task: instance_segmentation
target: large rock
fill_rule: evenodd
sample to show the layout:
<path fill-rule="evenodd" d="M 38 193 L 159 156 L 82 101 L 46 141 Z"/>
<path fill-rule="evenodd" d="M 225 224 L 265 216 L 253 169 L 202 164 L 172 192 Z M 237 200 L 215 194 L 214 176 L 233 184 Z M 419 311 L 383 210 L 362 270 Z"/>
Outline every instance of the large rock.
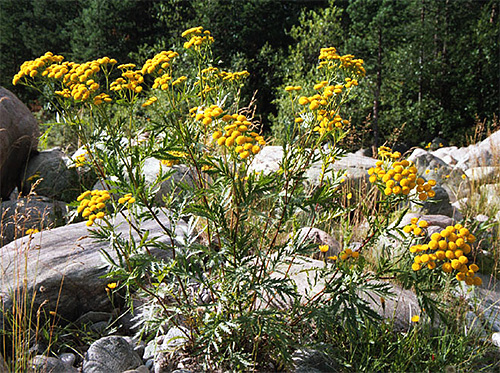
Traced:
<path fill-rule="evenodd" d="M 325 254 L 326 257 L 331 256 L 338 255 L 341 250 L 341 244 L 334 238 L 326 232 L 320 229 L 312 227 L 304 227 L 297 232 L 297 236 L 298 242 L 305 244 L 328 245 L 329 249 Z M 320 259 L 319 250 L 316 250 L 316 253 L 314 253 L 313 258 Z"/>
<path fill-rule="evenodd" d="M 488 166 L 490 167 L 473 167 L 466 170 L 465 169 L 465 173 L 469 179 L 473 182 L 477 184 L 481 184 L 496 183 L 500 181 L 500 167 Z"/>
<path fill-rule="evenodd" d="M 488 184 L 480 186 L 479 191 L 481 196 L 487 201 L 489 206 L 499 206 L 500 204 L 500 183 L 496 183 L 498 184 Z"/>
<path fill-rule="evenodd" d="M 421 213 L 429 215 L 443 215 L 451 217 L 457 220 L 461 220 L 463 217 L 459 210 L 450 203 L 450 199 L 449 195 L 445 189 L 438 185 L 432 187 L 435 192 L 435 196 L 434 198 L 426 200 L 422 205 L 412 204 L 413 209 L 418 211 Z"/>
<path fill-rule="evenodd" d="M 455 168 L 446 163 L 441 159 L 431 153 L 421 149 L 415 149 L 412 154 L 408 157 L 408 160 L 414 162 L 418 170 L 419 175 L 428 180 L 432 179 L 436 181 L 438 185 L 445 189 L 448 194 L 450 201 L 454 202 L 458 199 L 468 196 L 470 192 L 470 187 L 469 182 L 464 172 L 459 168 Z"/>
<path fill-rule="evenodd" d="M 353 153 L 348 153 L 328 166 L 327 172 L 332 171 L 336 173 L 343 172 L 346 180 L 352 187 L 359 188 L 363 184 L 368 183 L 369 177 L 368 170 L 371 168 L 376 166 L 376 159 Z M 322 169 L 322 163 L 320 161 L 312 164 L 306 173 L 309 182 L 313 185 L 318 185 Z"/>
<path fill-rule="evenodd" d="M 301 348 L 293 352 L 292 357 L 294 365 L 294 373 L 303 373 L 342 372 L 342 369 L 332 360 L 334 359 L 329 359 L 328 353 L 325 351 L 307 348 Z"/>
<path fill-rule="evenodd" d="M 66 363 L 62 360 L 54 357 L 50 357 L 43 355 L 38 355 L 30 360 L 30 368 L 35 372 L 46 373 L 44 372 L 55 373 L 77 373 L 78 371 L 76 368 Z"/>
<path fill-rule="evenodd" d="M 0 86 L 0 199 L 7 200 L 16 186 L 20 187 L 21 180 L 24 169 L 29 157 L 37 152 L 39 132 L 39 128 L 36 120 L 29 110 L 13 93 Z"/>
<path fill-rule="evenodd" d="M 1 299 L 0 312 L 10 311 L 14 299 L 22 299 L 20 292 L 24 287 L 30 295 L 35 295 L 32 307 L 36 311 L 42 303 L 45 311 L 57 311 L 57 314 L 68 320 L 74 320 L 80 315 L 92 310 L 107 311 L 111 310 L 111 304 L 105 289 L 109 279 L 101 278 L 109 271 L 109 263 L 102 258 L 101 250 L 105 250 L 113 259 L 117 260 L 117 253 L 105 242 L 100 242 L 91 238 L 87 226 L 84 222 L 66 226 L 24 237 L 0 248 L 0 265 Z M 140 227 L 142 232 L 150 231 L 149 239 L 156 237 L 157 241 L 169 244 L 170 240 L 153 220 L 141 222 Z M 176 246 L 180 246 L 188 231 L 187 224 L 181 221 L 177 224 L 175 232 Z M 125 223 L 124 218 L 120 217 L 114 222 L 117 234 L 128 237 L 129 225 Z M 150 252 L 153 256 L 166 258 L 171 255 L 170 251 L 150 247 Z M 163 214 L 159 219 L 168 226 L 168 218 Z M 4 318 L 0 316 L 0 330 Z M 138 241 L 138 236 L 134 232 L 134 239 Z"/>
<path fill-rule="evenodd" d="M 122 337 L 118 336 L 109 336 L 100 339 L 93 343 L 89 348 L 85 356 L 83 363 L 82 373 L 98 373 L 123 372 L 132 369 L 134 369 L 142 365 L 142 361 L 131 345 Z"/>
<path fill-rule="evenodd" d="M 158 182 L 158 178 L 161 174 L 163 179 L 165 175 L 170 174 L 167 178 L 159 183 L 156 187 L 155 202 L 162 207 L 164 204 L 164 198 L 168 198 L 172 191 L 177 195 L 181 190 L 178 185 L 182 183 L 192 186 L 196 184 L 195 177 L 193 174 L 193 170 L 185 165 L 180 164 L 169 167 L 162 164 L 160 160 L 153 158 L 147 158 L 144 163 L 143 172 L 145 179 L 147 185 L 151 186 Z"/>
<path fill-rule="evenodd" d="M 30 196 L 13 201 L 5 201 L 0 204 L 0 247 L 24 235 L 26 231 L 36 229 L 39 231 L 59 226 L 65 224 L 65 216 L 68 211 L 66 203 L 58 201 L 52 201 L 42 197 L 34 196 Z"/>
<path fill-rule="evenodd" d="M 53 149 L 41 152 L 30 160 L 26 169 L 22 188 L 24 194 L 28 194 L 35 183 L 38 182 L 34 191 L 39 195 L 66 202 L 73 202 L 81 192 L 79 178 L 76 168 L 70 167 L 73 161 L 58 148 Z"/>
<path fill-rule="evenodd" d="M 455 225 L 456 221 L 453 218 L 446 215 L 426 215 L 418 213 L 409 213 L 404 216 L 398 226 L 401 230 L 404 226 L 411 224 L 411 219 L 416 218 L 420 220 L 425 220 L 428 224 L 427 230 L 429 238 L 433 233 L 439 233 L 447 227 Z"/>
<path fill-rule="evenodd" d="M 450 147 L 442 148 L 432 152 L 432 154 L 444 160 L 450 160 L 449 164 L 454 164 L 454 167 L 464 170 L 474 167 L 495 166 L 495 161 L 500 157 L 500 131 L 497 131 L 484 140 L 478 143 L 464 148 Z"/>
<path fill-rule="evenodd" d="M 260 172 L 266 175 L 278 171 L 283 157 L 283 148 L 280 146 L 265 146 L 254 158 L 249 168 L 249 171 Z"/>
<path fill-rule="evenodd" d="M 356 186 L 368 180 L 369 176 L 367 172 L 369 168 L 374 167 L 377 160 L 357 153 L 348 153 L 328 166 L 327 175 L 331 175 L 332 171 L 336 173 L 343 172 L 347 181 L 352 185 Z M 283 157 L 283 148 L 280 146 L 266 146 L 255 157 L 249 168 L 252 171 L 268 174 L 278 171 Z M 306 172 L 306 176 L 310 184 L 314 186 L 318 185 L 322 169 L 321 160 L 311 164 Z"/>
<path fill-rule="evenodd" d="M 378 295 L 371 291 L 364 292 L 359 294 L 369 305 L 373 310 L 379 314 L 382 318 L 392 320 L 395 329 L 403 331 L 408 329 L 413 315 L 420 315 L 420 307 L 415 293 L 410 290 L 404 289 L 395 284 L 390 284 L 389 290 L 393 295 L 383 300 Z M 323 278 L 319 279 L 316 271 L 326 264 L 322 261 L 311 259 L 303 259 L 296 257 L 293 263 L 288 267 L 284 268 L 283 273 L 287 271 L 290 278 L 294 283 L 299 294 L 303 295 L 303 301 L 306 301 L 324 289 L 325 283 Z"/>
<path fill-rule="evenodd" d="M 162 164 L 160 160 L 155 158 L 146 158 L 141 169 L 141 174 L 144 176 L 145 186 L 152 189 L 155 196 L 154 200 L 156 205 L 161 206 L 165 206 L 164 199 L 169 197 L 172 192 L 177 196 L 181 191 L 180 184 L 183 183 L 189 186 L 195 185 L 196 181 L 193 170 L 182 164 L 174 165 L 170 167 Z M 115 177 L 110 177 L 110 183 L 99 180 L 94 184 L 93 189 L 112 189 L 113 184 L 119 180 Z M 127 175 L 125 180 L 128 180 Z"/>

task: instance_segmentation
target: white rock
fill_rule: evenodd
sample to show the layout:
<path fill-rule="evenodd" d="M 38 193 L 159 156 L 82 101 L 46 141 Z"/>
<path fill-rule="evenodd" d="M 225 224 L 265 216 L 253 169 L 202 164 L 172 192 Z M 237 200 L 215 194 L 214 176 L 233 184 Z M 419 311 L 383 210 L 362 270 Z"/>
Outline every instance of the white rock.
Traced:
<path fill-rule="evenodd" d="M 283 157 L 283 148 L 280 146 L 265 146 L 255 157 L 252 162 L 249 168 L 250 171 L 261 172 L 266 175 L 278 171 L 280 167 L 280 163 Z"/>
<path fill-rule="evenodd" d="M 500 167 L 486 166 L 488 167 L 473 167 L 466 170 L 465 169 L 465 173 L 470 180 L 474 182 L 483 184 L 490 183 L 494 183 L 500 180 Z"/>
<path fill-rule="evenodd" d="M 495 346 L 500 347 L 500 332 L 497 332 L 493 333 L 491 338 L 492 340 L 492 342 Z"/>
<path fill-rule="evenodd" d="M 142 365 L 142 360 L 125 339 L 119 336 L 109 336 L 98 340 L 91 345 L 85 355 L 83 363 L 82 373 L 98 373 L 121 372 L 132 369 L 135 369 Z"/>

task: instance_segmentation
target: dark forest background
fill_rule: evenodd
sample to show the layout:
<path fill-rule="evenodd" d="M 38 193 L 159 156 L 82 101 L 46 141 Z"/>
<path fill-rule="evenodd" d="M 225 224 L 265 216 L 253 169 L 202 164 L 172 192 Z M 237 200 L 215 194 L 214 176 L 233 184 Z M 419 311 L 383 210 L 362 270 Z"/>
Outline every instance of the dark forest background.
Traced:
<path fill-rule="evenodd" d="M 312 73 L 321 47 L 334 46 L 343 54 L 351 53 L 365 61 L 368 76 L 363 80 L 361 92 L 350 104 L 350 109 L 355 146 L 379 145 L 387 141 L 411 146 L 425 144 L 438 136 L 456 145 L 465 145 L 479 122 L 487 129 L 496 129 L 500 107 L 500 32 L 498 0 L 300 0 L 292 1 L 254 0 L 0 0 L 0 84 L 16 93 L 26 102 L 38 102 L 43 106 L 42 98 L 21 87 L 12 87 L 11 80 L 23 62 L 37 57 L 48 51 L 63 55 L 69 60 L 80 62 L 105 56 L 116 58 L 120 63 L 131 62 L 140 64 L 160 50 L 178 48 L 181 31 L 199 25 L 211 31 L 214 38 L 214 64 L 227 69 L 248 70 L 251 75 L 243 95 L 248 103 L 255 94 L 256 113 L 268 130 L 278 134 L 283 123 L 287 106 L 283 88 L 287 84 L 312 84 Z"/>

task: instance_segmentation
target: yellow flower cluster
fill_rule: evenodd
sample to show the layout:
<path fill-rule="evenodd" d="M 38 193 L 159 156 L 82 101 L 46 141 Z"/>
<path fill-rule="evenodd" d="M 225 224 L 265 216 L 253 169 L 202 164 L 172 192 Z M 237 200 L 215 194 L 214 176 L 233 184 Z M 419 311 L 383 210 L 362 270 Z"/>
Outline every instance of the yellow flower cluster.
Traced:
<path fill-rule="evenodd" d="M 300 86 L 286 86 L 285 89 L 285 91 L 290 92 L 295 91 L 299 91 L 303 88 Z"/>
<path fill-rule="evenodd" d="M 170 159 L 166 160 L 161 160 L 161 163 L 166 166 L 168 167 L 172 167 L 173 165 L 178 164 L 180 163 L 179 159 Z M 174 157 L 180 158 L 184 158 L 188 156 L 188 154 L 184 152 L 180 151 L 168 151 L 167 153 L 173 156 Z"/>
<path fill-rule="evenodd" d="M 310 96 L 301 96 L 298 101 L 299 105 L 305 106 L 308 105 L 308 110 L 315 112 L 317 122 L 319 123 L 312 129 L 322 135 L 332 131 L 337 128 L 341 128 L 345 125 L 349 124 L 349 121 L 341 117 L 336 109 L 332 110 L 327 109 L 335 98 L 343 93 L 343 89 L 358 84 L 357 81 L 346 78 L 346 85 L 339 84 L 335 85 L 331 85 L 326 81 L 315 84 L 314 89 L 323 92 Z M 290 91 L 295 90 L 295 87 L 287 87 L 284 89 Z M 301 118 L 296 118 L 295 122 L 300 123 L 304 120 Z"/>
<path fill-rule="evenodd" d="M 140 106 L 144 107 L 148 107 L 147 106 L 151 105 L 157 101 L 159 99 L 155 96 L 153 96 L 149 98 Z"/>
<path fill-rule="evenodd" d="M 119 91 L 127 89 L 131 92 L 136 93 L 140 93 L 143 88 L 140 84 L 144 83 L 144 78 L 141 70 L 132 71 L 131 68 L 135 68 L 135 64 L 125 64 L 117 67 L 122 70 L 122 76 L 116 79 L 110 86 L 110 90 L 115 91 Z"/>
<path fill-rule="evenodd" d="M 463 281 L 468 285 L 474 285 L 478 286 L 482 284 L 481 278 L 475 275 L 479 268 L 475 263 L 470 264 L 467 255 L 471 252 L 471 248 L 470 244 L 474 243 L 476 239 L 474 235 L 470 233 L 468 229 L 459 224 L 447 227 L 440 232 L 432 234 L 430 240 L 427 244 L 421 244 L 410 246 L 410 252 L 416 254 L 412 268 L 414 271 L 418 271 L 425 266 L 430 269 L 435 269 L 438 261 L 441 265 L 442 270 L 447 273 L 451 273 L 457 270 L 456 277 L 457 281 Z M 413 218 L 410 225 L 403 228 L 406 233 L 411 233 L 421 235 L 419 228 L 426 228 L 428 222 L 420 221 L 418 227 L 416 224 L 419 218 Z"/>
<path fill-rule="evenodd" d="M 339 257 L 335 255 L 336 256 L 329 256 L 328 259 L 335 261 L 337 261 L 339 258 L 340 256 L 340 260 L 344 261 L 349 259 L 350 258 L 356 259 L 359 258 L 359 252 L 355 251 L 351 251 L 353 250 L 349 248 L 344 249 L 339 255 Z"/>
<path fill-rule="evenodd" d="M 104 102 L 108 102 L 108 103 L 112 101 L 111 97 L 107 94 L 106 93 L 103 93 L 96 95 L 93 100 L 93 101 L 95 105 L 99 105 L 103 103 Z"/>
<path fill-rule="evenodd" d="M 42 68 L 55 63 L 60 63 L 64 58 L 63 56 L 55 55 L 51 52 L 46 52 L 44 55 L 34 60 L 26 61 L 21 65 L 20 70 L 17 74 L 13 77 L 12 84 L 15 85 L 23 78 L 29 77 L 33 78 L 39 74 L 39 71 L 42 71 Z"/>
<path fill-rule="evenodd" d="M 411 224 L 404 227 L 403 230 L 406 233 L 412 233 L 416 236 L 420 236 L 423 235 L 424 231 L 423 229 L 428 227 L 428 225 L 427 221 L 423 220 L 419 220 L 418 218 L 412 218 L 411 220 Z M 418 221 L 418 225 L 417 224 Z"/>
<path fill-rule="evenodd" d="M 210 44 L 214 42 L 214 38 L 210 35 L 210 31 L 207 30 L 203 31 L 202 25 L 197 27 L 191 28 L 185 31 L 180 35 L 183 37 L 187 37 L 190 39 L 184 43 L 184 48 L 187 49 L 191 48 L 193 45 L 195 50 L 199 50 L 203 44 Z"/>
<path fill-rule="evenodd" d="M 200 121 L 205 125 L 210 125 L 213 121 L 213 119 L 215 119 L 221 115 L 222 115 L 223 111 L 219 106 L 215 105 L 211 105 L 211 106 L 207 108 L 202 112 L 195 113 L 198 109 L 197 107 L 190 109 L 191 113 L 195 118 L 195 120 Z"/>
<path fill-rule="evenodd" d="M 31 229 L 27 229 L 25 232 L 26 235 L 30 235 L 35 234 L 40 232 L 37 228 L 33 228 Z"/>
<path fill-rule="evenodd" d="M 85 152 L 77 156 L 74 162 L 74 166 L 78 168 L 84 166 L 87 160 L 87 156 L 88 152 L 86 150 Z"/>
<path fill-rule="evenodd" d="M 187 77 L 186 76 L 182 76 L 178 78 L 172 83 L 172 87 L 177 85 L 180 84 L 181 84 L 187 80 Z"/>
<path fill-rule="evenodd" d="M 106 201 L 111 198 L 109 191 L 103 190 L 94 190 L 92 191 L 87 191 L 81 194 L 76 200 L 80 203 L 77 209 L 77 213 L 81 213 L 83 218 L 88 218 L 86 225 L 91 227 L 96 219 L 102 219 L 105 215 Z"/>
<path fill-rule="evenodd" d="M 123 204 L 127 204 L 125 203 L 131 204 L 135 202 L 136 201 L 134 197 L 133 198 L 132 193 L 128 193 L 122 197 L 118 199 L 118 203 Z"/>
<path fill-rule="evenodd" d="M 353 251 L 349 248 L 348 248 L 341 252 L 340 257 L 341 260 L 346 260 L 351 257 L 355 259 L 357 259 L 359 256 L 359 252 L 355 251 Z"/>
<path fill-rule="evenodd" d="M 178 52 L 168 51 L 162 51 L 154 56 L 152 59 L 148 59 L 144 64 L 141 70 L 142 75 L 158 73 L 159 74 L 164 74 L 165 70 L 170 67 L 171 60 L 179 56 Z"/>
<path fill-rule="evenodd" d="M 211 76 L 218 76 L 220 73 L 218 68 L 217 67 L 209 66 L 209 67 L 202 69 L 201 72 L 202 75 Z M 208 78 L 204 76 L 202 79 L 208 79 Z"/>
<path fill-rule="evenodd" d="M 108 283 L 107 285 L 107 289 L 111 289 L 112 290 L 116 288 L 118 284 L 115 282 L 111 282 L 113 283 Z"/>
<path fill-rule="evenodd" d="M 435 191 L 431 188 L 436 185 L 436 181 L 430 179 L 427 183 L 423 178 L 417 178 L 417 169 L 413 163 L 407 160 L 404 160 L 392 162 L 385 162 L 381 160 L 376 162 L 376 167 L 368 169 L 369 179 L 370 183 L 381 182 L 385 185 L 384 194 L 387 196 L 392 195 L 409 195 L 412 190 L 415 189 L 419 199 L 424 201 L 435 196 Z"/>
<path fill-rule="evenodd" d="M 241 80 L 249 76 L 250 74 L 248 71 L 244 70 L 245 71 L 235 72 L 228 72 L 222 71 L 221 70 L 220 75 L 224 81 L 236 81 Z"/>
<path fill-rule="evenodd" d="M 339 55 L 334 47 L 327 48 L 321 48 L 319 58 L 320 62 L 318 68 L 326 67 L 330 69 L 331 68 L 339 67 L 349 71 L 357 75 L 361 76 L 365 76 L 366 72 L 365 68 L 363 67 L 364 61 L 361 59 L 355 59 L 353 55 L 350 54 L 342 56 Z M 338 63 L 334 62 L 338 61 Z"/>
<path fill-rule="evenodd" d="M 101 104 L 104 102 L 111 102 L 111 98 L 106 94 L 94 95 L 100 88 L 99 83 L 90 78 L 95 74 L 101 70 L 103 66 L 110 64 L 112 65 L 116 64 L 116 60 L 105 57 L 95 60 L 79 64 L 72 62 L 62 62 L 65 57 L 59 56 L 54 56 L 51 52 L 47 52 L 44 56 L 38 58 L 33 61 L 27 61 L 22 65 L 19 73 L 14 76 L 13 83 L 15 84 L 22 78 L 28 76 L 32 78 L 39 76 L 50 79 L 62 80 L 62 89 L 54 93 L 65 98 L 72 98 L 76 101 L 86 101 L 92 98 L 95 104 Z M 41 74 L 38 75 L 40 70 Z"/>
<path fill-rule="evenodd" d="M 216 130 L 212 136 L 219 146 L 224 146 L 231 149 L 238 153 L 240 158 L 245 159 L 249 157 L 250 155 L 259 153 L 261 149 L 266 143 L 262 136 L 255 132 L 249 132 L 249 128 L 251 124 L 244 115 L 238 114 L 231 115 L 226 115 L 222 117 L 222 120 L 228 124 L 224 126 L 224 134 L 222 130 Z"/>
<path fill-rule="evenodd" d="M 389 158 L 393 159 L 397 159 L 401 157 L 401 153 L 397 151 L 393 152 L 392 151 L 389 147 L 384 146 L 380 146 L 378 149 L 378 156 L 383 159 Z"/>
<path fill-rule="evenodd" d="M 99 90 L 100 86 L 92 77 L 108 64 L 115 65 L 117 61 L 108 57 L 104 57 L 97 60 L 90 61 L 80 64 L 69 62 L 62 65 L 54 65 L 49 67 L 44 73 L 48 71 L 48 78 L 53 74 L 56 79 L 61 72 L 65 72 L 68 67 L 68 71 L 64 73 L 63 82 L 64 88 L 60 91 L 54 93 L 66 98 L 72 97 L 76 101 L 86 101 L 93 97 L 94 104 L 100 105 L 104 102 L 111 102 L 111 98 L 107 94 L 103 93 L 99 95 L 94 94 Z"/>
<path fill-rule="evenodd" d="M 172 78 L 171 76 L 167 74 L 163 74 L 162 76 L 155 78 L 152 88 L 156 90 L 159 86 L 160 89 L 165 91 L 166 90 L 169 88 L 169 82 Z"/>
<path fill-rule="evenodd" d="M 317 120 L 319 121 L 319 125 L 315 126 L 313 130 L 320 133 L 320 135 L 333 131 L 336 128 L 342 128 L 343 125 L 349 124 L 349 121 L 341 118 L 342 117 L 334 112 L 336 111 L 318 110 Z"/>
<path fill-rule="evenodd" d="M 242 80 L 250 75 L 247 70 L 236 72 L 228 72 L 220 70 L 216 67 L 211 66 L 201 70 L 200 80 L 194 83 L 194 86 L 200 85 L 203 87 L 199 95 L 202 95 L 211 91 L 216 90 L 220 87 L 217 85 L 221 82 L 225 82 L 234 83 Z"/>

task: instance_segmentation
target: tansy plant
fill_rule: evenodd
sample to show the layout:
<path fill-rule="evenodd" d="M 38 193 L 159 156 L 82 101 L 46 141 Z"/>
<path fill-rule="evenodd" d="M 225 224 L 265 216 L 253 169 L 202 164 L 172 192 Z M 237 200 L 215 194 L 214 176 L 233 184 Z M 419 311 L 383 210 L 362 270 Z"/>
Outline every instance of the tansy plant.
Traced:
<path fill-rule="evenodd" d="M 264 363 L 273 362 L 277 367 L 292 365 L 291 352 L 298 346 L 330 341 L 331 336 L 343 329 L 354 340 L 363 327 L 380 318 L 360 295 L 365 294 L 388 297 L 387 285 L 376 280 L 376 275 L 366 269 L 363 253 L 385 227 L 376 224 L 359 251 L 346 246 L 338 255 L 327 255 L 329 248 L 305 242 L 296 233 L 302 225 L 315 226 L 347 213 L 341 205 L 343 172 L 332 172 L 329 166 L 343 154 L 337 144 L 344 137 L 348 116 L 343 110 L 343 105 L 365 74 L 362 60 L 338 54 L 335 48 L 321 48 L 317 73 L 318 79 L 307 87 L 286 86 L 293 107 L 284 135 L 283 155 L 277 170 L 261 173 L 254 171 L 255 158 L 266 147 L 267 141 L 250 111 L 240 107 L 239 90 L 249 72 L 226 72 L 211 63 L 211 44 L 215 41 L 208 30 L 196 26 L 184 32 L 184 51 L 162 51 L 140 66 L 120 63 L 107 57 L 84 63 L 69 62 L 49 52 L 34 61 L 25 62 L 12 82 L 27 85 L 45 93 L 68 125 L 75 126 L 86 152 L 76 163 L 92 168 L 101 180 L 102 190 L 86 190 L 78 197 L 78 210 L 96 239 L 109 241 L 119 257 L 115 262 L 107 252 L 114 284 L 148 300 L 140 325 L 142 334 L 150 339 L 165 323 L 181 327 L 187 339 L 185 348 L 211 371 L 217 367 L 238 370 L 269 368 Z M 401 202 L 431 198 L 433 182 L 418 178 L 414 165 L 395 154 L 383 154 L 376 168 L 370 170 L 370 180 L 382 190 L 381 202 L 392 212 Z M 311 274 L 306 291 L 299 291 L 292 274 L 315 252 L 320 252 L 324 260 Z M 458 252 L 458 240 L 471 241 L 450 230 L 446 244 L 450 249 L 452 233 L 457 237 L 451 265 L 468 278 L 473 278 Z M 151 239 L 140 223 L 153 220 L 170 240 Z M 306 181 L 306 170 L 315 162 L 321 162 L 320 181 L 312 187 Z M 181 54 L 193 66 L 191 75 L 179 75 L 176 63 Z M 128 235 L 115 233 L 115 219 L 120 214 L 131 227 Z M 181 239 L 174 233 L 182 220 L 188 222 L 190 235 Z M 144 167 L 152 162 L 158 166 L 155 180 L 145 178 Z M 150 254 L 154 247 L 169 254 L 169 258 L 161 259 Z M 430 264 L 421 254 L 419 265 Z M 442 254 L 433 251 L 436 264 Z"/>

